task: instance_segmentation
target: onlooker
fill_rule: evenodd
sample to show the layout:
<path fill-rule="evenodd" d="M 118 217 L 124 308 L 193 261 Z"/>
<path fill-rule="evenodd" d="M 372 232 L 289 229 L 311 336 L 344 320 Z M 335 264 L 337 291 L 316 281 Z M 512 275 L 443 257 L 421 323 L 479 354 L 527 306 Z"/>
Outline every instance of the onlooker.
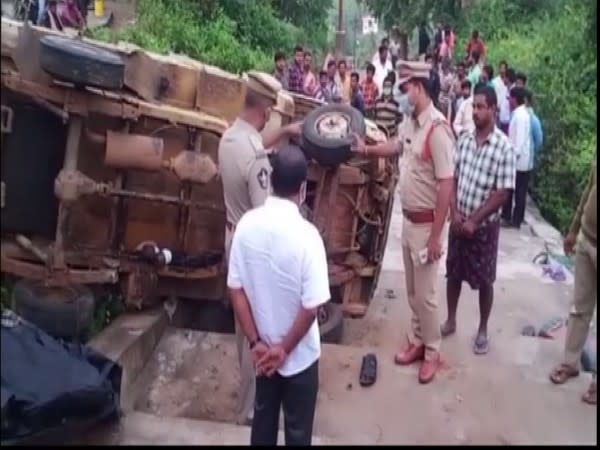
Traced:
<path fill-rule="evenodd" d="M 430 87 L 431 100 L 433 101 L 435 108 L 439 109 L 439 97 L 441 89 L 441 82 L 438 69 L 437 68 L 437 61 L 434 60 L 433 56 L 429 54 L 425 58 L 425 63 L 431 66 L 429 79 Z"/>
<path fill-rule="evenodd" d="M 399 32 L 398 27 L 394 26 L 392 29 L 390 36 L 389 46 L 388 46 L 390 57 L 392 68 L 395 68 L 399 57 L 400 48 L 400 44 L 398 41 L 399 36 Z"/>
<path fill-rule="evenodd" d="M 453 102 L 453 108 L 452 121 L 454 121 L 459 107 L 462 99 L 462 93 L 463 91 L 462 84 L 466 79 L 466 73 L 465 66 L 464 62 L 459 62 L 456 66 L 455 72 L 455 76 L 453 82 L 452 92 Z"/>
<path fill-rule="evenodd" d="M 318 362 L 321 353 L 319 329 L 316 318 L 317 308 L 330 300 L 326 254 L 322 239 L 317 229 L 300 214 L 299 207 L 305 200 L 306 192 L 307 162 L 301 150 L 289 145 L 274 155 L 271 181 L 274 195 L 268 197 L 264 205 L 245 214 L 237 225 L 232 244 L 228 280 L 235 315 L 250 343 L 256 368 L 256 398 L 250 445 L 276 446 L 280 411 L 283 405 L 286 445 L 311 445 L 315 408 L 319 383 Z"/>
<path fill-rule="evenodd" d="M 452 35 L 448 27 L 444 35 L 444 39 L 441 44 L 439 52 L 439 57 L 443 62 L 445 58 L 446 59 L 452 59 Z"/>
<path fill-rule="evenodd" d="M 435 55 L 439 55 L 440 49 L 442 44 L 444 40 L 444 29 L 442 23 L 439 22 L 436 24 L 436 28 L 434 36 L 434 43 L 433 54 Z"/>
<path fill-rule="evenodd" d="M 503 226 L 513 226 L 519 229 L 524 219 L 529 180 L 531 172 L 530 159 L 531 147 L 531 119 L 525 103 L 525 98 L 526 92 L 524 88 L 518 87 L 514 87 L 510 92 L 511 109 L 513 110 L 512 116 L 509 127 L 509 138 L 514 149 L 517 160 L 517 167 L 516 183 L 514 194 L 509 197 L 503 209 L 502 217 L 504 222 Z M 514 198 L 514 211 L 513 208 L 513 196 Z"/>
<path fill-rule="evenodd" d="M 550 375 L 551 381 L 556 384 L 563 384 L 571 378 L 578 376 L 581 358 L 597 304 L 597 196 L 596 192 L 597 180 L 597 167 L 594 162 L 590 175 L 588 183 L 582 195 L 564 243 L 565 254 L 570 255 L 575 251 L 575 266 L 574 297 L 568 320 L 563 362 L 553 370 Z M 593 371 L 593 379 L 587 391 L 582 397 L 582 401 L 595 406 L 597 401 L 596 366 Z"/>
<path fill-rule="evenodd" d="M 60 18 L 58 11 L 58 5 L 56 0 L 48 0 L 46 8 L 43 14 L 41 22 L 41 26 L 54 30 L 63 31 L 64 27 Z"/>
<path fill-rule="evenodd" d="M 419 27 L 418 34 L 418 54 L 420 58 L 427 53 L 430 45 L 430 38 L 428 33 L 427 28 L 426 22 L 422 22 Z"/>
<path fill-rule="evenodd" d="M 374 59 L 373 64 L 375 71 L 374 79 L 379 91 L 381 92 L 383 86 L 383 82 L 387 76 L 389 72 L 393 71 L 392 65 L 388 55 L 388 48 L 383 45 L 379 47 L 379 57 Z"/>
<path fill-rule="evenodd" d="M 379 95 L 379 90 L 374 80 L 375 68 L 372 64 L 368 64 L 366 71 L 366 78 L 362 81 L 361 85 L 361 89 L 364 100 L 365 106 L 365 115 L 368 117 L 373 117 L 375 102 Z"/>
<path fill-rule="evenodd" d="M 471 38 L 468 42 L 466 48 L 466 52 L 467 56 L 473 58 L 473 55 L 476 51 L 478 55 L 477 61 L 480 58 L 485 59 L 486 52 L 486 48 L 484 43 L 482 39 L 481 39 L 477 30 L 475 30 L 472 34 Z"/>
<path fill-rule="evenodd" d="M 303 70 L 304 62 L 304 52 L 302 46 L 297 46 L 294 50 L 294 62 L 289 70 L 288 77 L 288 90 L 292 92 L 300 93 L 304 93 L 304 74 Z"/>
<path fill-rule="evenodd" d="M 313 72 L 312 67 L 312 53 L 309 51 L 305 51 L 304 56 L 304 93 L 309 96 L 313 96 L 317 88 L 317 80 Z"/>
<path fill-rule="evenodd" d="M 488 320 L 492 309 L 498 250 L 500 209 L 515 187 L 515 153 L 508 139 L 496 126 L 497 101 L 494 89 L 484 84 L 476 86 L 473 101 L 473 118 L 475 125 L 475 132 L 467 132 L 462 134 L 458 141 L 455 170 L 455 195 L 451 205 L 451 225 L 449 237 L 447 265 L 447 294 L 448 318 L 441 330 L 443 336 L 448 336 L 456 331 L 456 312 L 463 282 L 467 282 L 473 290 L 479 290 L 480 323 L 473 347 L 474 354 L 486 354 L 489 349 Z"/>
<path fill-rule="evenodd" d="M 518 72 L 515 76 L 515 85 L 516 87 L 525 88 L 527 85 L 528 78 L 527 75 L 522 72 Z"/>
<path fill-rule="evenodd" d="M 493 71 L 493 67 L 490 65 L 484 65 L 481 72 L 480 79 L 480 83 L 483 84 L 487 85 L 489 87 L 494 88 L 494 85 L 492 81 L 494 72 Z"/>
<path fill-rule="evenodd" d="M 75 0 L 66 0 L 58 5 L 59 16 L 63 25 L 63 26 L 78 29 L 82 28 L 84 26 L 85 22 L 84 18 L 82 14 L 79 9 L 79 6 Z"/>
<path fill-rule="evenodd" d="M 318 100 L 327 102 L 327 94 L 328 96 L 327 88 L 329 79 L 328 75 L 326 71 L 320 71 L 319 76 L 319 84 L 313 96 Z"/>
<path fill-rule="evenodd" d="M 458 103 L 458 108 L 456 116 L 453 123 L 453 128 L 456 135 L 459 139 L 464 132 L 475 132 L 475 124 L 473 120 L 473 104 L 472 87 L 469 80 L 464 80 L 462 84 L 462 89 L 460 101 Z"/>
<path fill-rule="evenodd" d="M 439 109 L 449 122 L 451 120 L 452 104 L 452 86 L 454 77 L 450 70 L 450 65 L 451 63 L 449 59 L 444 59 L 441 65 L 440 82 Z"/>
<path fill-rule="evenodd" d="M 335 60 L 330 60 L 327 66 L 327 72 L 328 80 L 325 95 L 327 103 L 340 102 L 342 98 L 342 94 L 341 89 L 339 85 L 336 80 L 337 64 Z"/>
<path fill-rule="evenodd" d="M 509 67 L 506 71 L 506 75 L 505 82 L 506 92 L 505 96 L 498 99 L 500 112 L 499 117 L 500 127 L 503 132 L 508 136 L 509 125 L 511 117 L 511 113 L 509 97 L 510 90 L 514 87 L 516 79 L 516 75 L 514 69 Z"/>
<path fill-rule="evenodd" d="M 345 60 L 340 60 L 338 63 L 338 69 L 339 83 L 338 83 L 341 88 L 341 92 L 342 102 L 349 104 L 351 95 L 351 85 L 350 87 L 351 82 L 350 77 L 347 72 L 347 64 Z"/>
<path fill-rule="evenodd" d="M 276 52 L 274 59 L 275 65 L 275 69 L 273 75 L 282 85 L 283 89 L 288 90 L 288 78 L 286 57 L 283 52 Z"/>
<path fill-rule="evenodd" d="M 372 58 L 372 62 L 375 66 L 380 58 L 380 48 L 383 47 L 387 50 L 387 54 L 386 58 L 389 62 L 390 64 L 392 63 L 391 54 L 389 47 L 390 47 L 390 42 L 388 38 L 384 37 L 381 41 L 380 46 L 375 53 Z"/>
<path fill-rule="evenodd" d="M 533 107 L 533 94 L 527 90 L 525 96 L 526 105 L 530 116 L 531 124 L 531 142 L 530 165 L 533 171 L 535 164 L 535 158 L 538 151 L 542 148 L 543 144 L 543 130 L 541 122 L 539 118 L 536 114 Z"/>
<path fill-rule="evenodd" d="M 399 105 L 393 98 L 393 88 L 395 81 L 395 75 L 392 71 L 384 81 L 382 95 L 377 100 L 375 104 L 375 115 L 374 119 L 376 124 L 386 130 L 388 137 L 395 137 L 397 133 L 397 126 L 401 119 L 401 116 L 399 110 Z"/>
<path fill-rule="evenodd" d="M 495 89 L 499 107 L 498 124 L 502 131 L 507 132 L 510 119 L 510 111 L 508 107 L 508 77 L 507 73 L 508 69 L 508 65 L 505 61 L 501 61 L 498 67 L 499 73 L 493 80 L 494 89 Z"/>
<path fill-rule="evenodd" d="M 360 89 L 359 79 L 359 75 L 356 71 L 351 74 L 351 99 L 350 103 L 352 107 L 356 108 L 358 110 L 364 115 L 365 113 L 365 104 L 363 96 Z"/>
<path fill-rule="evenodd" d="M 470 58 L 471 68 L 467 76 L 473 87 L 474 88 L 480 82 L 481 72 L 481 68 L 479 63 L 480 61 L 480 55 L 477 51 L 473 51 Z"/>

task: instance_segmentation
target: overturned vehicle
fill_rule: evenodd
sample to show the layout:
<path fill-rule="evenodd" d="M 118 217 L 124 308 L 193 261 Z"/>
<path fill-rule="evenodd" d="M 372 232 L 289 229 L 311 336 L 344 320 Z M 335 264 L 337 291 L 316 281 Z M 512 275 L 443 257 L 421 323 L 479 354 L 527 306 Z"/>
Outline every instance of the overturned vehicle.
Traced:
<path fill-rule="evenodd" d="M 246 89 L 243 78 L 179 55 L 157 55 L 127 44 L 114 45 L 78 38 L 2 18 L 1 74 L 2 116 L 1 173 L 2 190 L 1 271 L 19 279 L 13 291 L 17 312 L 55 336 L 78 335 L 92 319 L 95 286 L 109 286 L 120 291 L 128 308 L 148 308 L 169 297 L 220 301 L 225 295 L 224 233 L 225 215 L 222 186 L 218 173 L 217 147 L 221 135 L 241 110 Z M 388 231 L 398 166 L 386 159 L 367 160 L 352 155 L 349 148 L 352 133 L 358 131 L 372 140 L 386 140 L 385 134 L 344 105 L 323 105 L 313 99 L 284 92 L 280 93 L 279 121 L 305 120 L 302 147 L 310 161 L 307 213 L 322 234 L 327 252 L 333 301 L 318 316 L 323 329 L 337 326 L 343 315 L 359 317 L 365 314 L 380 271 Z"/>

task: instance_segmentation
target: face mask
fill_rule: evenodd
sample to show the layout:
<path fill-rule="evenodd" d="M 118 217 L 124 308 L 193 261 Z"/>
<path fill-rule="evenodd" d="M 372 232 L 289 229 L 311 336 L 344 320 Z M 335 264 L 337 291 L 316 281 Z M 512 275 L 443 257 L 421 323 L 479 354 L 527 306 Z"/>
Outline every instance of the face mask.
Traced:
<path fill-rule="evenodd" d="M 413 110 L 414 110 L 414 107 L 410 102 L 407 94 L 402 94 L 399 98 L 399 110 L 405 115 L 411 115 Z"/>
<path fill-rule="evenodd" d="M 388 87 L 384 87 L 382 92 L 384 96 L 391 96 L 392 94 L 392 88 Z"/>

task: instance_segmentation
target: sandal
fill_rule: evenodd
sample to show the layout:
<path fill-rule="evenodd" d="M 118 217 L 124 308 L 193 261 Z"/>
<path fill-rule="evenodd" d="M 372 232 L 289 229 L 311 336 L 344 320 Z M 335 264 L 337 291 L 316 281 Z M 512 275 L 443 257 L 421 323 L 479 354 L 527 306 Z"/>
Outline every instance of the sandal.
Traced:
<path fill-rule="evenodd" d="M 563 384 L 571 378 L 577 377 L 579 375 L 579 371 L 571 366 L 567 364 L 562 364 L 555 368 L 554 368 L 550 374 L 550 380 L 555 384 L 559 385 Z"/>
<path fill-rule="evenodd" d="M 359 382 L 361 386 L 366 387 L 373 385 L 375 383 L 377 375 L 377 360 L 375 354 L 369 353 L 363 357 L 362 363 L 361 365 Z"/>
<path fill-rule="evenodd" d="M 585 403 L 592 405 L 596 405 L 597 397 L 597 392 L 596 381 L 594 380 L 590 385 L 587 391 L 582 397 L 582 401 Z"/>

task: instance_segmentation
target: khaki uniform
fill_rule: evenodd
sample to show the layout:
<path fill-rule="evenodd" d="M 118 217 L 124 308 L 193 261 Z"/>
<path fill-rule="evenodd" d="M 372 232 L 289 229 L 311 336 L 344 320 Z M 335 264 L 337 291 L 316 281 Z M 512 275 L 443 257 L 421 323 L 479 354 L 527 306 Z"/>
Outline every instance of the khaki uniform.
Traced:
<path fill-rule="evenodd" d="M 231 244 L 236 225 L 246 212 L 263 204 L 270 193 L 270 178 L 271 168 L 267 153 L 264 148 L 261 134 L 251 125 L 239 117 L 223 135 L 220 141 L 218 151 L 219 170 L 223 185 L 227 221 L 225 233 L 225 253 L 228 262 Z M 236 339 L 240 369 L 240 386 L 237 422 L 243 424 L 250 418 L 253 411 L 256 387 L 254 363 L 247 339 L 236 320 Z M 275 101 L 281 86 L 276 84 L 272 89 L 263 81 L 269 77 L 262 74 L 248 74 L 247 87 Z"/>
<path fill-rule="evenodd" d="M 573 367 L 579 367 L 582 353 L 588 337 L 589 329 L 597 302 L 597 207 L 596 184 L 597 169 L 595 165 L 592 169 L 587 187 L 583 194 L 572 224 L 570 231 L 575 234 L 579 233 L 579 237 L 576 252 L 574 292 L 574 299 L 569 317 L 565 348 L 565 363 Z"/>
<path fill-rule="evenodd" d="M 408 341 L 417 346 L 426 345 L 426 359 L 430 359 L 439 352 L 441 341 L 440 324 L 438 314 L 438 303 L 435 290 L 439 261 L 424 265 L 419 262 L 419 253 L 426 248 L 432 227 L 432 223 L 413 223 L 406 217 L 410 214 L 435 210 L 438 190 L 438 180 L 452 178 L 454 173 L 454 141 L 446 125 L 437 125 L 445 118 L 432 104 L 415 119 L 411 118 L 402 123 L 399 134 L 403 149 L 399 190 L 404 215 L 402 237 L 402 244 L 408 300 L 412 311 L 411 330 Z M 424 157 L 424 149 L 429 130 L 435 125 L 429 139 L 430 157 Z M 448 224 L 446 224 L 439 239 L 443 246 L 447 243 Z"/>

